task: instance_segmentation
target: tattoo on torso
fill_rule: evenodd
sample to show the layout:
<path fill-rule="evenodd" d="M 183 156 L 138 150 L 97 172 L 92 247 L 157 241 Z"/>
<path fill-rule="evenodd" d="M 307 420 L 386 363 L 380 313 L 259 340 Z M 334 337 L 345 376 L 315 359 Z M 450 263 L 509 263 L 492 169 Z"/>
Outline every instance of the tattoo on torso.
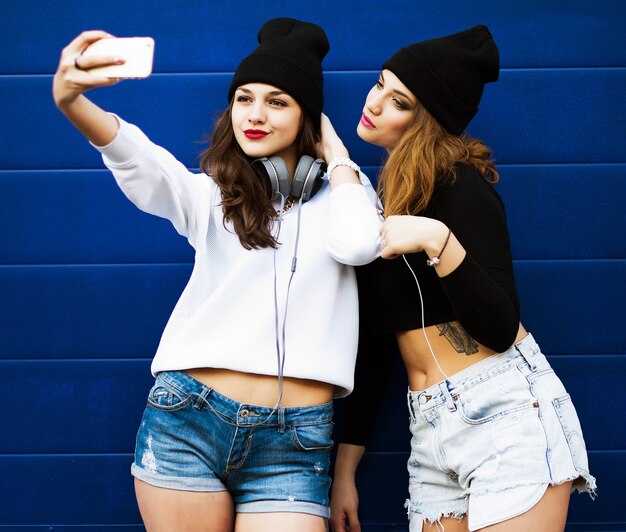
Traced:
<path fill-rule="evenodd" d="M 458 321 L 445 323 L 436 325 L 439 331 L 439 336 L 444 336 L 458 353 L 464 353 L 467 355 L 471 355 L 478 352 L 478 343 L 469 335 Z"/>

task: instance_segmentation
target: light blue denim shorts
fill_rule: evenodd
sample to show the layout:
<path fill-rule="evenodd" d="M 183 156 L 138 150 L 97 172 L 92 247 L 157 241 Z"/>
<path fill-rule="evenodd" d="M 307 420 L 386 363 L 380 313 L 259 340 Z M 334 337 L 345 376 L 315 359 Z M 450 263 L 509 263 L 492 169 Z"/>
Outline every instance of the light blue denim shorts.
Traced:
<path fill-rule="evenodd" d="M 549 485 L 556 485 L 573 480 L 573 489 L 595 493 L 595 479 L 589 473 L 586 449 L 579 420 L 569 395 L 530 334 L 519 343 L 504 352 L 492 356 L 473 365 L 424 391 L 408 391 L 411 439 L 411 453 L 408 463 L 410 497 L 407 502 L 411 530 L 421 531 L 423 519 L 434 523 L 443 517 L 461 517 L 467 513 L 470 532 L 511 518 L 526 512 L 537 503 Z"/>
<path fill-rule="evenodd" d="M 170 489 L 205 492 L 228 491 L 233 498 L 236 512 L 297 512 L 329 518 L 328 494 L 330 483 L 329 474 L 333 409 L 332 402 L 309 407 L 280 408 L 273 412 L 271 408 L 240 403 L 218 393 L 184 372 L 161 372 L 149 393 L 148 402 L 138 433 L 134 461 L 131 469 L 133 476 L 152 485 Z"/>

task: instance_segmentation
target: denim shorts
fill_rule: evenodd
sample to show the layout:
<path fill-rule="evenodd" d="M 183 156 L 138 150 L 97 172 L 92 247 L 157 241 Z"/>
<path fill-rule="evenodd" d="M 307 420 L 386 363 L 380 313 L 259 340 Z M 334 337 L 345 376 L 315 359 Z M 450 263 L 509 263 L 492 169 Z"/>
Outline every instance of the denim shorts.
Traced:
<path fill-rule="evenodd" d="M 327 519 L 329 515 L 328 493 L 330 484 L 329 474 L 333 409 L 332 402 L 308 407 L 272 408 L 240 403 L 216 392 L 184 372 L 160 372 L 148 396 L 148 403 L 138 432 L 134 462 L 131 469 L 133 476 L 152 485 L 171 489 L 204 492 L 228 491 L 233 498 L 236 512 L 294 512 L 311 514 Z"/>
<path fill-rule="evenodd" d="M 585 445 L 579 421 L 570 397 L 530 334 L 507 351 L 492 356 L 473 365 L 424 391 L 409 391 L 408 400 L 410 417 L 411 453 L 408 463 L 410 499 L 406 503 L 410 520 L 410 530 L 421 530 L 423 520 L 437 522 L 443 517 L 461 517 L 467 513 L 470 532 L 511 518 L 526 512 L 537 503 L 549 485 L 556 485 L 573 480 L 573 489 L 595 493 L 595 479 L 590 475 Z"/>

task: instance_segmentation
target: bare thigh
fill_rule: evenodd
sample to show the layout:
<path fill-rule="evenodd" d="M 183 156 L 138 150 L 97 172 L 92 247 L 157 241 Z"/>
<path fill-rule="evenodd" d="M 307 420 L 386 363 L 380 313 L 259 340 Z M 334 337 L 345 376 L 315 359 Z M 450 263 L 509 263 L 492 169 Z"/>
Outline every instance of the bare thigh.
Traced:
<path fill-rule="evenodd" d="M 147 532 L 228 532 L 233 530 L 234 516 L 234 508 L 231 496 L 228 492 L 196 492 L 168 489 L 156 487 L 135 478 L 135 490 L 138 504 Z"/>
<path fill-rule="evenodd" d="M 572 481 L 563 484 L 548 487 L 545 493 L 538 503 L 522 515 L 494 525 L 486 527 L 480 530 L 491 532 L 512 532 L 532 530 L 534 532 L 556 532 L 563 531 L 565 527 L 571 492 Z"/>
<path fill-rule="evenodd" d="M 321 517 L 302 513 L 291 513 L 273 512 L 271 513 L 238 513 L 236 519 L 235 532 L 291 532 L 295 531 L 302 532 L 327 532 L 327 521 Z"/>
<path fill-rule="evenodd" d="M 465 515 L 462 519 L 452 518 L 449 517 L 441 519 L 440 524 L 424 521 L 422 530 L 425 532 L 442 532 L 442 527 L 445 532 L 468 532 L 468 523 L 467 518 Z"/>
<path fill-rule="evenodd" d="M 530 530 L 534 532 L 556 532 L 563 531 L 565 527 L 571 490 L 572 481 L 560 485 L 548 487 L 542 498 L 528 511 L 516 517 L 507 520 L 481 529 L 486 532 L 526 532 Z M 447 518 L 440 520 L 446 532 L 468 532 L 468 527 L 466 515 L 462 520 Z M 424 522 L 423 532 L 441 532 L 441 528 L 435 523 Z"/>

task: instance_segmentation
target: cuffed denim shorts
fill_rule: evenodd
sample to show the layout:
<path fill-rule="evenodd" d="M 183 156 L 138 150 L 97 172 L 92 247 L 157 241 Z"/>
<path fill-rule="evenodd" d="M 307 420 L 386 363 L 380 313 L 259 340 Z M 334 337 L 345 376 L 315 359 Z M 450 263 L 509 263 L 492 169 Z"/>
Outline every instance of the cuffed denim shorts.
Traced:
<path fill-rule="evenodd" d="M 467 513 L 470 532 L 511 518 L 526 512 L 540 500 L 548 486 L 573 480 L 573 489 L 595 493 L 595 479 L 589 473 L 586 449 L 579 421 L 570 397 L 530 334 L 507 351 L 492 356 L 473 365 L 424 391 L 408 391 L 408 401 L 410 414 L 411 454 L 408 463 L 410 499 L 406 503 L 410 520 L 410 530 L 421 531 L 423 520 L 437 522 L 443 517 L 461 517 Z"/>
<path fill-rule="evenodd" d="M 218 393 L 186 373 L 187 372 L 160 372 L 148 396 L 148 403 L 138 432 L 134 462 L 131 469 L 133 476 L 152 485 L 170 489 L 205 492 L 228 491 L 233 498 L 236 512 L 294 512 L 311 514 L 325 518 L 329 517 L 328 493 L 330 484 L 329 474 L 333 409 L 332 402 L 308 407 L 272 408 L 240 403 Z"/>

